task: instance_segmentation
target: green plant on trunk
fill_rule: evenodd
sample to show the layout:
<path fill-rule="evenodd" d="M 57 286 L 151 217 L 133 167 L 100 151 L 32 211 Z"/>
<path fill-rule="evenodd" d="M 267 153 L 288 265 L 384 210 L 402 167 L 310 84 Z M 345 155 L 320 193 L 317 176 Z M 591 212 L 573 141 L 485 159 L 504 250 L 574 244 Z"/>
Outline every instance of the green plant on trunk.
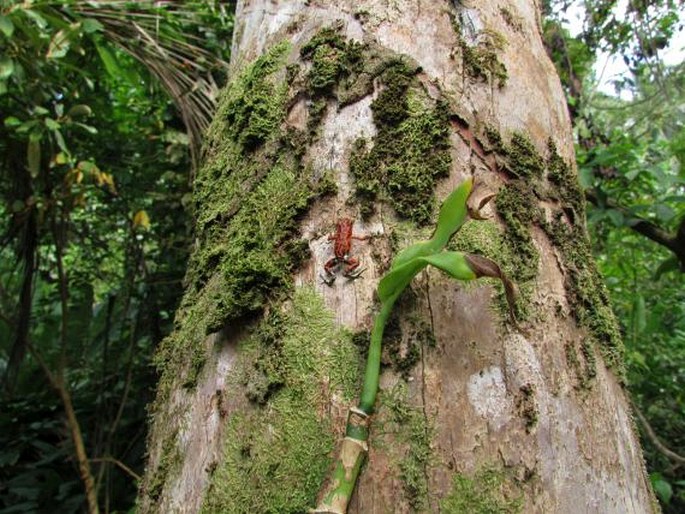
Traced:
<path fill-rule="evenodd" d="M 381 302 L 381 307 L 373 325 L 361 398 L 358 407 L 349 409 L 346 433 L 334 471 L 323 493 L 321 501 L 313 513 L 345 514 L 368 448 L 368 431 L 370 416 L 373 412 L 379 385 L 381 352 L 383 331 L 396 301 L 415 275 L 428 265 L 437 267 L 453 278 L 461 280 L 473 280 L 484 276 L 500 278 L 504 285 L 511 304 L 515 294 L 515 287 L 501 271 L 497 263 L 478 255 L 443 250 L 449 241 L 468 219 L 469 211 L 467 204 L 473 186 L 472 179 L 467 179 L 446 198 L 440 209 L 437 225 L 431 239 L 407 247 L 396 256 L 389 271 L 381 280 L 378 287 L 378 296 Z"/>

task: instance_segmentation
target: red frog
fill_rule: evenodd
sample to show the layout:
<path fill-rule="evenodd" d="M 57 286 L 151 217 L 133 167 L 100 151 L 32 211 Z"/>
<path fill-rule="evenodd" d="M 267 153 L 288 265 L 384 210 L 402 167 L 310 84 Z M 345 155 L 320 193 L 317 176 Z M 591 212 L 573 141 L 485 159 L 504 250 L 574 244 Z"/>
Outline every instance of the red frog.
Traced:
<path fill-rule="evenodd" d="M 330 286 L 334 283 L 336 277 L 334 270 L 344 264 L 343 275 L 350 279 L 356 279 L 363 273 L 364 269 L 358 270 L 360 264 L 359 260 L 349 255 L 351 249 L 352 239 L 361 240 L 367 240 L 368 236 L 361 237 L 353 235 L 353 225 L 354 221 L 348 218 L 342 218 L 337 221 L 335 233 L 329 235 L 328 240 L 334 241 L 334 257 L 327 261 L 324 266 L 326 277 L 321 277 L 326 284 Z"/>

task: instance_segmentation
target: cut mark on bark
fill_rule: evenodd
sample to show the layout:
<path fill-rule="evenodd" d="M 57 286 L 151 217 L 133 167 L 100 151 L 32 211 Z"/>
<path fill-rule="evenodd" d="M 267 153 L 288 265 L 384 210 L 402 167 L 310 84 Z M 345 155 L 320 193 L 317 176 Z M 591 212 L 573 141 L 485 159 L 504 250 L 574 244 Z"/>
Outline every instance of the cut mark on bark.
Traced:
<path fill-rule="evenodd" d="M 452 125 L 455 129 L 460 137 L 478 157 L 484 165 L 486 165 L 491 172 L 496 173 L 498 170 L 496 156 L 486 150 L 481 142 L 470 128 L 467 122 L 459 116 L 453 114 L 450 119 Z"/>

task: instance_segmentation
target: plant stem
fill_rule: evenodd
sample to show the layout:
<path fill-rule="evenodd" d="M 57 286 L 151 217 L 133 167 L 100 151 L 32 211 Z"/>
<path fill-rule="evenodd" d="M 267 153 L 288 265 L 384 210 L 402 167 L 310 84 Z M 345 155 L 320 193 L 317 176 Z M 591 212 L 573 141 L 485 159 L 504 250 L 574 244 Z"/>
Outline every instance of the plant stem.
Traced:
<path fill-rule="evenodd" d="M 382 348 L 382 339 L 385 325 L 388 319 L 398 295 L 394 295 L 382 303 L 380 311 L 376 317 L 372 331 L 362 391 L 359 406 L 360 410 L 369 415 L 373 412 L 379 386 L 380 364 Z"/>

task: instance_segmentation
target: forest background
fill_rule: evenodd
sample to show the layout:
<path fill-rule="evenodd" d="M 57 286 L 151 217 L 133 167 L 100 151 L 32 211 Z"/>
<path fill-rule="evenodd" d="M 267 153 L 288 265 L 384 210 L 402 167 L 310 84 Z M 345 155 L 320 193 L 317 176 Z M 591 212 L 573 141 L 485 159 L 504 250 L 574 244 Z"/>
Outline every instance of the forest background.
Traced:
<path fill-rule="evenodd" d="M 193 236 L 191 194 L 193 173 L 201 157 L 202 133 L 213 117 L 216 95 L 228 78 L 234 2 L 30 1 L 0 0 L 0 413 L 0 514 L 23 512 L 82 512 L 86 503 L 79 465 L 86 459 L 91 465 L 101 513 L 133 512 L 138 482 L 145 463 L 146 405 L 152 400 L 156 381 L 154 349 L 171 330 Z M 685 65 L 663 58 L 683 49 L 685 14 L 681 0 L 544 1 L 544 39 L 562 80 L 574 126 L 579 178 L 588 202 L 588 225 L 596 258 L 606 280 L 625 343 L 626 377 L 653 487 L 665 513 L 685 512 L 685 131 Z M 621 61 L 625 71 L 609 80 L 602 72 L 605 56 Z M 569 13 L 580 13 L 581 22 L 570 24 Z"/>

